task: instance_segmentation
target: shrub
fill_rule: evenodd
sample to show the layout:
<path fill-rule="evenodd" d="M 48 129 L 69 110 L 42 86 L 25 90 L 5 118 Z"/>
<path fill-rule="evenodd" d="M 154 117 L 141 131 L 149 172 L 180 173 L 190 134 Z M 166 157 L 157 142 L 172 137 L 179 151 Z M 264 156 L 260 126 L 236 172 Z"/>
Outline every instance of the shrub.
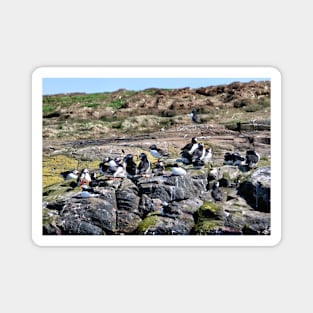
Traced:
<path fill-rule="evenodd" d="M 124 105 L 125 101 L 126 100 L 120 99 L 116 100 L 115 100 L 107 104 L 108 107 L 112 107 L 114 109 L 119 109 Z"/>
<path fill-rule="evenodd" d="M 43 113 L 49 113 L 53 111 L 54 110 L 54 106 L 49 104 L 45 104 L 44 106 L 43 104 Z"/>

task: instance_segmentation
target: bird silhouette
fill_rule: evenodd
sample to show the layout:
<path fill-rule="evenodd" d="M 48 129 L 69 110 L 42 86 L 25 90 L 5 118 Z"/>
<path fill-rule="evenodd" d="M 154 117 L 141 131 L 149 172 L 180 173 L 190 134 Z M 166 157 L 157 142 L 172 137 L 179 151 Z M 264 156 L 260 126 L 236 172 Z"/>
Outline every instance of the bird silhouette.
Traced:
<path fill-rule="evenodd" d="M 189 118 L 193 121 L 191 122 L 198 124 L 196 123 L 201 123 L 201 121 L 197 114 L 196 110 L 194 107 L 189 115 L 191 117 Z"/>

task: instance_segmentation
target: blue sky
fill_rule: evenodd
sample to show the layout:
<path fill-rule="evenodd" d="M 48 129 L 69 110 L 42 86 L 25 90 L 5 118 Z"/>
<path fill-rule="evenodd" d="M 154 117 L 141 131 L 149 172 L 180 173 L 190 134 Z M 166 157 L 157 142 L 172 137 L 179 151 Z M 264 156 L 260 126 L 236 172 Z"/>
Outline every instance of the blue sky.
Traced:
<path fill-rule="evenodd" d="M 178 78 L 43 78 L 43 95 L 50 95 L 62 93 L 82 92 L 87 93 L 92 93 L 111 92 L 120 89 L 124 89 L 136 91 L 151 88 L 171 88 L 171 89 L 187 87 L 194 88 L 204 87 L 223 84 L 228 84 L 235 81 L 248 82 L 252 80 L 257 81 L 262 81 L 269 80 L 269 78 L 183 78 Z"/>

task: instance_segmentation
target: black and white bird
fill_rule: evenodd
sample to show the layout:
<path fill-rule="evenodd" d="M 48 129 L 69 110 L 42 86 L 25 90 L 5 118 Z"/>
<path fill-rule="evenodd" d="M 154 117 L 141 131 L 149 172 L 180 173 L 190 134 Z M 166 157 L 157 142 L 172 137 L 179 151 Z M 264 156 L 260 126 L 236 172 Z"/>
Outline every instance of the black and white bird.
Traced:
<path fill-rule="evenodd" d="M 145 153 L 141 153 L 139 156 L 140 162 L 137 168 L 137 173 L 141 175 L 144 174 L 148 173 L 150 170 L 151 165 L 149 160 L 148 159 L 146 154 Z"/>
<path fill-rule="evenodd" d="M 164 158 L 169 157 L 169 154 L 156 146 L 155 144 L 154 144 L 150 146 L 149 149 L 150 154 L 155 158 L 159 160 L 160 159 Z"/>
<path fill-rule="evenodd" d="M 249 169 L 255 168 L 260 160 L 260 155 L 254 150 L 249 150 L 247 151 L 246 152 L 246 165 L 247 165 Z"/>
<path fill-rule="evenodd" d="M 180 154 L 181 157 L 179 161 L 187 165 L 191 164 L 192 162 L 192 156 L 194 152 L 198 147 L 198 141 L 196 137 L 193 137 L 190 143 L 186 144 L 183 148 L 182 146 Z"/>
<path fill-rule="evenodd" d="M 133 176 L 136 175 L 137 171 L 137 166 L 133 159 L 133 155 L 132 154 L 128 154 L 124 157 L 123 162 L 124 168 L 126 171 L 127 175 Z"/>
<path fill-rule="evenodd" d="M 119 157 L 115 157 L 113 160 L 111 157 L 107 157 L 102 160 L 104 161 L 99 164 L 99 171 L 101 175 L 113 175 L 121 164 L 121 158 Z"/>
<path fill-rule="evenodd" d="M 193 137 L 190 143 L 186 144 L 182 149 L 181 147 L 181 151 L 185 151 L 189 153 L 191 156 L 192 154 L 198 147 L 198 141 L 196 137 Z"/>
<path fill-rule="evenodd" d="M 72 169 L 74 170 L 62 172 L 61 175 L 65 180 L 77 179 L 79 174 L 79 171 L 76 169 Z"/>
<path fill-rule="evenodd" d="M 165 167 L 163 161 L 159 160 L 158 161 L 154 166 L 153 170 L 152 171 L 153 174 L 157 176 L 160 176 L 164 174 Z"/>
<path fill-rule="evenodd" d="M 92 179 L 90 175 L 89 170 L 86 168 L 85 168 L 81 170 L 80 175 L 77 179 L 77 182 L 78 186 L 87 185 L 89 185 Z"/>
<path fill-rule="evenodd" d="M 126 168 L 125 167 L 123 163 L 119 163 L 114 173 L 113 174 L 113 178 L 126 178 L 127 176 Z"/>
<path fill-rule="evenodd" d="M 186 171 L 184 168 L 178 166 L 178 164 L 174 164 L 171 170 L 171 175 L 176 176 L 182 176 L 186 175 L 187 172 Z"/>
<path fill-rule="evenodd" d="M 223 200 L 223 196 L 221 190 L 219 188 L 219 182 L 217 181 L 213 183 L 211 194 L 212 198 L 216 201 L 221 201 Z"/>
<path fill-rule="evenodd" d="M 190 120 L 191 119 L 193 123 L 201 123 L 201 121 L 197 114 L 196 110 L 194 107 L 189 115 L 190 116 Z"/>
<path fill-rule="evenodd" d="M 186 165 L 188 165 L 192 163 L 192 154 L 189 153 L 188 150 L 183 150 L 182 152 L 181 150 L 180 156 L 181 156 L 179 160 L 176 161 L 179 161 L 185 164 Z"/>
<path fill-rule="evenodd" d="M 200 160 L 204 162 L 204 164 L 207 164 L 212 162 L 212 150 L 211 148 L 207 148 L 206 147 L 205 152 L 203 156 Z"/>
<path fill-rule="evenodd" d="M 226 152 L 224 155 L 224 160 L 223 164 L 226 165 L 231 165 L 238 166 L 243 164 L 245 159 L 244 157 L 243 157 L 238 153 L 237 152 L 233 153 Z"/>
<path fill-rule="evenodd" d="M 101 175 L 104 175 L 108 173 L 109 171 L 109 167 L 108 162 L 112 159 L 109 157 L 105 157 L 107 158 L 104 158 L 102 162 L 99 165 L 99 171 Z"/>
<path fill-rule="evenodd" d="M 203 166 L 204 164 L 203 159 L 205 155 L 205 151 L 204 147 L 202 143 L 198 143 L 198 145 L 197 149 L 193 152 L 192 157 L 192 164 L 195 166 Z"/>

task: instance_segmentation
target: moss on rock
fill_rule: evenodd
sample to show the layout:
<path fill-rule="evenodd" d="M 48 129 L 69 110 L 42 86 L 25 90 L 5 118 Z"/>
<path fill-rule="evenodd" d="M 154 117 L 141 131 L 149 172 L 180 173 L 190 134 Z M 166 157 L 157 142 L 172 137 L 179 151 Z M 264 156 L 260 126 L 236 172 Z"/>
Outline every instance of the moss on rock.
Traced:
<path fill-rule="evenodd" d="M 214 220 L 210 219 L 211 220 L 205 220 L 198 223 L 194 226 L 193 230 L 196 234 L 200 234 L 215 233 L 219 228 L 223 226 L 223 222 L 218 220 Z"/>
<path fill-rule="evenodd" d="M 221 206 L 211 202 L 205 202 L 199 209 L 196 213 L 196 219 L 197 221 L 201 221 L 203 219 L 221 219 L 222 215 L 223 215 L 223 211 L 221 207 Z"/>
<path fill-rule="evenodd" d="M 157 216 L 153 215 L 149 215 L 151 216 L 148 216 L 140 223 L 138 227 L 137 232 L 141 234 L 142 233 L 143 233 L 151 227 L 156 225 L 157 221 Z"/>

